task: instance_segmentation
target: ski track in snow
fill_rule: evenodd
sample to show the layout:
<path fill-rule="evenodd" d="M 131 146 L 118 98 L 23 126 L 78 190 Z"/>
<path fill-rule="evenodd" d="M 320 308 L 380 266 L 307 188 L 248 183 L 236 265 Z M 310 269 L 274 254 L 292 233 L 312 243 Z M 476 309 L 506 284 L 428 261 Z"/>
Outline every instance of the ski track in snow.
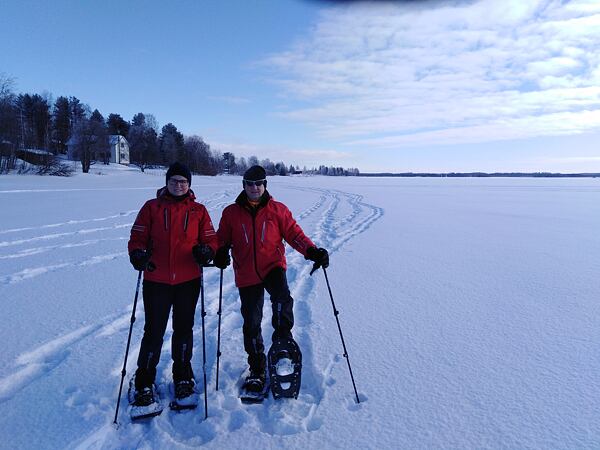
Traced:
<path fill-rule="evenodd" d="M 133 223 L 130 218 L 138 213 L 136 209 L 95 218 L 73 219 L 58 223 L 46 224 L 35 227 L 25 227 L 0 230 L 0 235 L 19 232 L 42 232 L 48 229 L 56 229 L 60 232 L 48 234 L 37 234 L 24 239 L 20 239 L 0 241 L 0 250 L 4 248 L 30 245 L 43 241 L 69 239 L 69 242 L 63 244 L 40 246 L 21 249 L 5 254 L 0 254 L 0 260 L 22 258 L 62 249 L 101 244 L 109 241 L 128 240 L 130 229 Z M 28 267 L 11 274 L 0 275 L 0 284 L 11 284 L 26 280 L 48 273 L 72 267 L 91 265 L 113 260 L 119 257 L 127 257 L 127 251 L 98 255 L 86 260 L 68 262 L 43 266 Z M 209 211 L 220 211 L 232 201 L 232 196 L 237 195 L 234 190 L 226 190 L 214 194 L 206 199 L 198 199 L 206 206 Z M 94 239 L 85 239 L 77 242 L 72 239 L 96 233 L 102 233 L 115 230 L 122 231 L 124 235 L 117 237 L 105 237 Z M 71 231 L 60 231 L 65 228 L 104 221 L 115 221 L 109 226 L 90 228 L 82 228 Z M 126 222 L 121 221 L 125 218 Z"/>
<path fill-rule="evenodd" d="M 4 234 L 18 232 L 51 228 L 58 228 L 67 225 L 76 225 L 85 223 L 105 221 L 119 218 L 126 217 L 137 214 L 138 210 L 132 210 L 123 212 L 109 216 L 89 219 L 74 219 L 64 222 L 59 223 L 42 225 L 35 227 L 28 227 L 16 228 L 4 230 L 0 230 L 0 234 Z"/>
<path fill-rule="evenodd" d="M 74 448 L 132 448 L 152 442 L 160 442 L 162 446 L 196 446 L 210 442 L 222 428 L 232 432 L 248 425 L 271 435 L 288 435 L 318 430 L 323 424 L 318 407 L 326 397 L 327 387 L 336 382 L 330 376 L 334 365 L 346 363 L 340 355 L 333 355 L 325 368 L 316 366 L 313 353 L 311 304 L 316 298 L 315 289 L 318 273 L 308 276 L 312 267 L 303 257 L 288 246 L 288 280 L 295 302 L 295 336 L 303 352 L 302 390 L 296 401 L 275 401 L 270 397 L 261 405 L 241 405 L 237 397 L 240 375 L 245 367 L 241 331 L 242 318 L 239 312 L 238 293 L 230 274 L 224 279 L 221 336 L 223 354 L 220 361 L 219 392 L 215 391 L 216 347 L 219 271 L 212 269 L 205 270 L 206 344 L 209 420 L 204 420 L 202 373 L 202 353 L 200 301 L 198 307 L 194 332 L 194 365 L 201 401 L 197 410 L 180 413 L 168 411 L 148 422 L 132 425 L 127 417 L 126 381 L 120 407 L 119 431 L 108 423 L 70 445 Z M 315 203 L 295 217 L 318 246 L 326 247 L 332 256 L 348 242 L 365 231 L 384 214 L 383 209 L 363 202 L 361 195 L 324 189 L 289 186 L 285 188 L 305 191 L 317 196 Z M 26 239 L 0 241 L 0 248 L 16 247 L 54 239 L 67 239 L 63 244 L 25 248 L 12 253 L 0 255 L 0 259 L 23 258 L 45 252 L 77 246 L 95 245 L 106 241 L 128 239 L 132 216 L 138 212 L 133 210 L 96 218 L 74 219 L 59 223 L 31 227 L 0 230 L 0 235 L 26 231 L 39 233 Z M 119 334 L 126 338 L 131 313 L 131 308 L 116 316 L 101 319 L 94 324 L 82 327 L 19 356 L 14 362 L 15 371 L 0 381 L 0 403 L 11 398 L 22 389 L 50 372 L 68 358 L 72 347 L 84 339 Z M 94 256 L 84 260 L 28 268 L 0 277 L 0 284 L 12 284 L 50 272 L 105 262 L 127 256 L 125 251 Z M 157 383 L 166 403 L 170 379 L 171 327 L 169 323 L 157 372 Z M 198 200 L 212 213 L 219 216 L 222 209 L 233 201 L 238 191 L 229 189 Z M 111 424 L 115 392 L 106 392 L 106 398 L 94 401 L 94 408 L 100 402 Z M 267 349 L 269 345 L 271 310 L 267 296 L 263 321 L 263 334 Z M 135 371 L 135 361 L 140 342 L 132 342 L 127 367 L 129 376 Z M 64 231 L 60 229 L 102 221 L 114 221 L 110 226 Z M 119 355 L 110 372 L 117 385 L 121 375 L 122 360 Z M 91 406 L 67 399 L 64 404 L 84 410 Z M 225 352 L 228 344 L 243 356 L 241 360 Z M 104 238 L 103 233 L 121 229 L 124 235 Z M 332 352 L 342 353 L 341 342 L 332 343 Z M 76 239 L 93 233 L 101 233 L 99 239 Z M 143 306 L 138 306 L 137 317 L 143 319 Z M 181 426 L 181 422 L 194 422 L 194 427 Z M 58 233 L 44 234 L 46 229 L 56 229 Z M 344 387 L 351 394 L 350 379 Z M 313 227 L 303 224 L 312 219 Z M 342 206 L 350 212 L 343 215 Z"/>
<path fill-rule="evenodd" d="M 0 277 L 0 284 L 13 284 L 54 271 L 72 267 L 83 267 L 97 264 L 113 260 L 118 258 L 127 256 L 127 251 L 121 251 L 123 252 L 112 253 L 101 255 L 97 255 L 85 260 L 71 263 L 65 263 L 36 267 L 27 268 L 15 273 Z"/>
<path fill-rule="evenodd" d="M 13 397 L 17 393 L 25 387 L 43 376 L 48 374 L 59 365 L 68 357 L 71 347 L 95 332 L 103 326 L 102 322 L 91 325 L 84 326 L 78 329 L 46 343 L 28 352 L 23 353 L 17 357 L 14 363 L 16 371 L 0 380 L 0 404 Z M 109 318 L 108 321 L 112 322 L 114 318 Z"/>

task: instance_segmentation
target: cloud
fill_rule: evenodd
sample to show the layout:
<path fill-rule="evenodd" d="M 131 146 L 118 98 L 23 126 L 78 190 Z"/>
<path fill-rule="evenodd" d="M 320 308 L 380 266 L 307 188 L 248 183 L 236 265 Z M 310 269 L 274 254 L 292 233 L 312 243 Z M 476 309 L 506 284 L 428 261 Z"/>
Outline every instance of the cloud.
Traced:
<path fill-rule="evenodd" d="M 476 2 L 409 2 L 357 3 L 324 9 L 309 36 L 284 52 L 272 55 L 263 62 L 273 82 L 280 87 L 286 107 L 277 114 L 287 119 L 310 125 L 323 137 L 340 144 L 389 147 L 451 142 L 477 142 L 580 133 L 600 128 L 600 9 L 598 1 L 522 0 L 484 0 Z"/>

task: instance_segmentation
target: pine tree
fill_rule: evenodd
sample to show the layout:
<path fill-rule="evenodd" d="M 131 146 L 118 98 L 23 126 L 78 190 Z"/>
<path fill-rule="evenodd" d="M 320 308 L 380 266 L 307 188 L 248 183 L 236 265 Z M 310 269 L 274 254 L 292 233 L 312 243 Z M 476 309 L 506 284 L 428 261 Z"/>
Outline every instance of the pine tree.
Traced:
<path fill-rule="evenodd" d="M 83 173 L 88 173 L 91 166 L 98 158 L 106 163 L 110 155 L 107 136 L 107 128 L 103 116 L 96 109 L 88 119 L 84 117 L 76 122 L 73 129 L 73 136 L 75 143 L 75 155 L 81 161 Z"/>
<path fill-rule="evenodd" d="M 53 147 L 58 153 L 65 154 L 67 149 L 66 144 L 70 135 L 70 108 L 69 101 L 66 97 L 62 96 L 57 98 L 54 107 L 52 118 L 51 132 Z"/>
<path fill-rule="evenodd" d="M 176 126 L 171 123 L 169 123 L 162 127 L 161 134 L 159 140 L 159 150 L 161 163 L 166 165 L 174 161 L 179 161 L 185 164 L 184 138 L 183 134 L 178 131 Z"/>
<path fill-rule="evenodd" d="M 146 115 L 139 113 L 133 117 L 127 136 L 130 148 L 130 163 L 139 167 L 142 172 L 148 167 L 154 164 L 158 163 L 158 139 L 156 131 L 151 124 L 154 124 L 156 121 L 152 115 Z"/>
<path fill-rule="evenodd" d="M 109 135 L 116 135 L 127 136 L 130 128 L 130 124 L 126 121 L 118 114 L 111 113 L 108 117 L 106 122 L 108 127 L 108 131 Z"/>

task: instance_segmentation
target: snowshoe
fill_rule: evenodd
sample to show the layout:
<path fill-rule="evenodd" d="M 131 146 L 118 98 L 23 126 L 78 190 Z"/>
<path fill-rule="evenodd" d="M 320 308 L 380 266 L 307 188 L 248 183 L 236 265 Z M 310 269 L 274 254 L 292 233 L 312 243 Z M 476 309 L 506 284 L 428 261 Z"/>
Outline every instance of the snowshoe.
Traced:
<path fill-rule="evenodd" d="M 241 385 L 239 397 L 242 403 L 261 403 L 268 396 L 269 388 L 269 384 L 265 372 L 257 373 L 250 371 L 245 371 L 243 375 L 246 375 Z"/>
<path fill-rule="evenodd" d="M 274 398 L 277 399 L 284 397 L 289 398 L 297 398 L 300 390 L 301 382 L 302 354 L 297 344 L 292 337 L 287 338 L 279 338 L 274 341 L 268 353 L 268 364 L 270 375 L 270 386 Z"/>
<path fill-rule="evenodd" d="M 193 379 L 189 380 L 181 380 L 171 385 L 172 389 L 171 395 L 173 399 L 168 406 L 173 410 L 179 411 L 182 410 L 194 409 L 197 407 L 199 400 L 199 395 L 195 388 L 195 384 Z"/>
<path fill-rule="evenodd" d="M 134 379 L 130 383 L 128 394 L 128 399 L 130 404 L 129 411 L 130 416 L 133 422 L 134 421 L 153 417 L 161 414 L 163 407 L 159 397 L 156 392 L 156 386 L 154 385 L 138 390 L 135 389 Z"/>

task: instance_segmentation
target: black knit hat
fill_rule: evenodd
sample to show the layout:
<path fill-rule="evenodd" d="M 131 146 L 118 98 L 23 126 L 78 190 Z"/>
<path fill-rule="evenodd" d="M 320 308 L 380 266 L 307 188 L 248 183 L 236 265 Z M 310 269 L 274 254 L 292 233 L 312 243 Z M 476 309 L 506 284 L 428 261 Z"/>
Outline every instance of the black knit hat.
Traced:
<path fill-rule="evenodd" d="M 191 177 L 192 179 L 191 171 L 184 165 L 178 162 L 173 162 L 175 163 L 171 164 L 166 174 L 166 184 L 172 176 L 178 175 L 182 176 L 187 179 L 189 185 L 191 185 Z"/>
<path fill-rule="evenodd" d="M 255 181 L 260 180 L 265 180 L 266 178 L 266 173 L 265 169 L 261 166 L 257 165 L 251 167 L 244 173 L 243 178 L 245 180 Z"/>

